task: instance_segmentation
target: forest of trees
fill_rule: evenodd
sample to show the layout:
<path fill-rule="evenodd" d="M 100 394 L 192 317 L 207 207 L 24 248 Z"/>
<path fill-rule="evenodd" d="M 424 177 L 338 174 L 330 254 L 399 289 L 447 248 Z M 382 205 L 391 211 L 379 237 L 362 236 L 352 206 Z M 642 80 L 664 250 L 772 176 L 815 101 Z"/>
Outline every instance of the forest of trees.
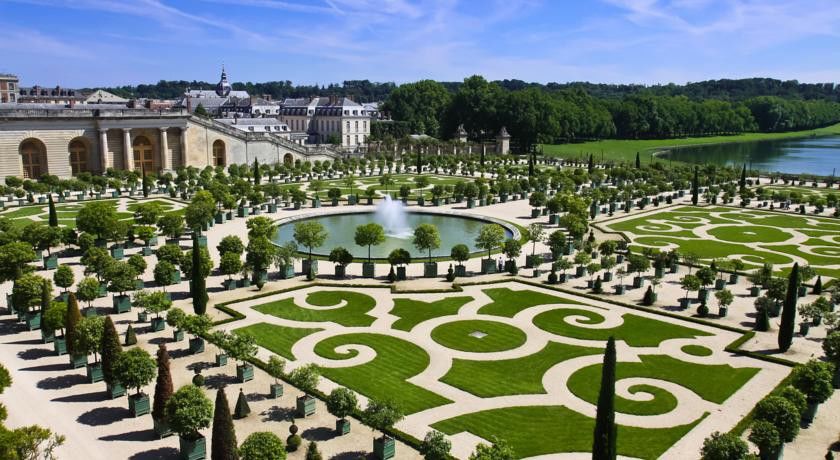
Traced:
<path fill-rule="evenodd" d="M 233 88 L 257 95 L 269 95 L 276 100 L 292 97 L 337 95 L 350 97 L 359 102 L 384 101 L 382 108 L 395 122 L 377 123 L 372 127 L 372 138 L 401 138 L 408 134 L 421 133 L 444 139 L 451 138 L 462 123 L 472 139 L 478 141 L 493 138 L 503 125 L 512 134 L 515 150 L 524 151 L 539 143 L 558 143 L 602 138 L 642 139 L 731 134 L 754 131 L 771 132 L 812 129 L 840 122 L 840 84 L 811 84 L 762 78 L 735 80 L 713 80 L 683 85 L 624 85 L 581 83 L 529 83 L 519 80 L 488 81 L 479 76 L 472 76 L 461 82 L 439 82 L 427 80 L 399 85 L 358 80 L 328 85 L 294 85 L 289 81 L 233 83 Z M 105 89 L 125 97 L 178 98 L 189 88 L 213 88 L 215 84 L 193 81 L 161 81 L 153 85 L 125 86 Z"/>

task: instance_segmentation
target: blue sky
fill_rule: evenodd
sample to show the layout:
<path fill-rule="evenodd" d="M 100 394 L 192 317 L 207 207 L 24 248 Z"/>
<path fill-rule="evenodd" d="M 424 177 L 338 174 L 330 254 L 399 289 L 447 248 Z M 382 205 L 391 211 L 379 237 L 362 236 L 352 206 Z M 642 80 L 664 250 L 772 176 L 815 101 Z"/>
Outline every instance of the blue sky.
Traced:
<path fill-rule="evenodd" d="M 316 0 L 0 0 L 0 71 L 19 74 L 22 85 L 89 87 L 179 79 L 216 81 L 222 63 L 233 81 L 291 80 L 296 83 L 328 83 L 351 79 L 405 82 L 428 78 L 452 81 L 477 73 L 492 79 L 514 78 L 530 81 L 582 81 L 646 84 L 763 76 L 812 82 L 840 81 L 840 0 Z"/>

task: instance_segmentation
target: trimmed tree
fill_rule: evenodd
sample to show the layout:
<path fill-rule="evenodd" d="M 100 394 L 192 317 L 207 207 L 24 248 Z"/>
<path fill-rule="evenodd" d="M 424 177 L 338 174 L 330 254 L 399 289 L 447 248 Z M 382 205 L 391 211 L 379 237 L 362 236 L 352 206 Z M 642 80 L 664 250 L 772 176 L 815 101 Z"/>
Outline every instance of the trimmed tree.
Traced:
<path fill-rule="evenodd" d="M 799 272 L 799 264 L 795 263 L 789 276 L 788 287 L 783 306 L 782 316 L 778 336 L 778 344 L 780 351 L 785 352 L 789 349 L 792 343 L 794 332 L 796 316 L 796 306 L 798 298 Z"/>
<path fill-rule="evenodd" d="M 296 242 L 308 249 L 308 259 L 312 261 L 312 252 L 313 248 L 317 248 L 323 245 L 328 235 L 327 232 L 321 223 L 314 221 L 302 221 L 294 224 L 294 229 L 293 236 Z"/>
<path fill-rule="evenodd" d="M 167 418 L 172 429 L 187 441 L 195 441 L 201 438 L 200 430 L 209 427 L 213 414 L 213 404 L 196 385 L 187 384 L 174 393 L 166 405 Z"/>
<path fill-rule="evenodd" d="M 420 451 L 424 456 L 424 460 L 448 460 L 451 447 L 451 443 L 441 432 L 434 430 L 427 432 L 420 447 Z"/>
<path fill-rule="evenodd" d="M 700 452 L 702 460 L 738 460 L 746 458 L 749 453 L 749 446 L 738 436 L 731 433 L 721 433 L 716 431 L 709 437 L 704 440 L 703 445 Z"/>
<path fill-rule="evenodd" d="M 114 372 L 117 380 L 128 389 L 136 389 L 135 395 L 141 395 L 141 389 L 155 379 L 156 369 L 156 363 L 149 353 L 138 347 L 134 347 L 121 354 L 115 361 Z"/>
<path fill-rule="evenodd" d="M 339 419 L 336 425 L 346 423 L 346 417 L 350 415 L 358 409 L 358 401 L 354 392 L 344 387 L 339 387 L 332 390 L 326 400 L 327 410 Z"/>
<path fill-rule="evenodd" d="M 237 460 L 239 457 L 237 449 L 238 445 L 230 409 L 224 387 L 217 389 L 213 418 L 211 448 L 211 460 Z"/>
<path fill-rule="evenodd" d="M 491 252 L 502 245 L 505 237 L 505 232 L 503 226 L 496 224 L 488 224 L 483 226 L 475 240 L 476 246 L 480 248 L 488 251 L 488 259 L 492 258 Z"/>
<path fill-rule="evenodd" d="M 65 331 L 67 351 L 72 356 L 78 355 L 75 346 L 76 341 L 78 324 L 82 317 L 80 312 L 75 294 L 71 292 L 68 297 L 68 302 L 65 320 L 66 333 Z"/>
<path fill-rule="evenodd" d="M 122 352 L 122 347 L 120 343 L 120 339 L 113 322 L 111 316 L 106 316 L 104 323 L 104 330 L 102 335 L 100 348 L 102 357 L 102 365 L 103 379 L 110 388 L 116 383 L 124 383 L 116 380 L 115 367 L 116 363 Z"/>
<path fill-rule="evenodd" d="M 371 247 L 385 242 L 385 235 L 383 227 L 376 223 L 371 222 L 367 224 L 361 225 L 356 228 L 354 239 L 355 243 L 360 246 L 367 246 L 368 250 L 368 263 L 371 263 Z"/>
<path fill-rule="evenodd" d="M 428 263 L 432 263 L 432 250 L 439 248 L 440 244 L 440 235 L 436 226 L 432 224 L 424 223 L 415 228 L 412 243 L 419 251 L 428 251 Z"/>
<path fill-rule="evenodd" d="M 255 432 L 247 437 L 240 447 L 239 451 L 242 458 L 249 460 L 285 460 L 287 455 L 282 439 L 271 432 Z"/>
<path fill-rule="evenodd" d="M 615 390 L 616 353 L 614 339 L 611 335 L 607 343 L 604 355 L 599 396 L 597 405 L 592 452 L 592 460 L 614 460 L 616 456 L 616 442 L 617 428 L 615 422 L 615 409 L 614 404 Z"/>
<path fill-rule="evenodd" d="M 69 266 L 65 265 L 59 265 L 53 275 L 53 280 L 56 286 L 63 288 L 63 292 L 67 292 L 67 289 L 72 286 L 75 281 L 75 277 L 73 271 Z"/>
<path fill-rule="evenodd" d="M 165 344 L 161 343 L 157 351 L 157 377 L 155 386 L 152 413 L 153 419 L 159 422 L 165 422 L 166 418 L 166 405 L 173 393 L 174 389 L 172 381 L 169 355 L 167 350 Z"/>
<path fill-rule="evenodd" d="M 57 214 L 54 201 L 51 192 L 48 196 L 49 212 L 49 216 L 48 221 L 50 227 L 58 227 L 58 221 Z"/>

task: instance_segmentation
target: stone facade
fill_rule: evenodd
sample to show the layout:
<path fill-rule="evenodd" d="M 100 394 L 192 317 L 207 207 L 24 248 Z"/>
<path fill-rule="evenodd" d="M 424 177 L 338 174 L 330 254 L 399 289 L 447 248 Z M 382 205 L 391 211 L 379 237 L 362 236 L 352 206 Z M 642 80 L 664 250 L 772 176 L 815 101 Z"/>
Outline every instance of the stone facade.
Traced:
<path fill-rule="evenodd" d="M 17 76 L 10 74 L 0 74 L 0 103 L 13 103 L 17 102 L 17 91 L 18 93 L 19 80 Z"/>
<path fill-rule="evenodd" d="M 192 116 L 186 111 L 153 112 L 139 109 L 90 110 L 86 109 L 62 109 L 48 110 L 16 109 L 7 104 L 0 107 L 0 176 L 38 177 L 46 173 L 66 178 L 83 171 L 101 173 L 108 168 L 132 170 L 165 171 L 184 166 L 204 167 L 210 165 L 248 164 L 257 159 L 262 163 L 326 160 L 333 160 L 340 155 L 333 150 L 322 147 L 301 146 L 274 134 L 244 132 L 215 121 Z"/>

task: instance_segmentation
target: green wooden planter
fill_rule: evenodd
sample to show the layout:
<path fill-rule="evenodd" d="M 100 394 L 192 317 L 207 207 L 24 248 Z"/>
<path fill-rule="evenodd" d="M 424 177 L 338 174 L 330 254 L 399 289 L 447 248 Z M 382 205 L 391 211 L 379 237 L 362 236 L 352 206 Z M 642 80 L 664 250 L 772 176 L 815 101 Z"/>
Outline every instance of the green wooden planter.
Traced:
<path fill-rule="evenodd" d="M 106 385 L 106 392 L 108 395 L 109 399 L 113 400 L 126 394 L 126 390 L 124 386 L 119 383 L 115 383 L 111 385 Z"/>
<path fill-rule="evenodd" d="M 47 343 L 53 343 L 55 339 L 55 336 L 54 331 L 47 331 L 43 329 L 40 330 L 41 334 L 41 339 L 42 343 L 46 344 Z"/>
<path fill-rule="evenodd" d="M 230 291 L 234 290 L 238 287 L 238 283 L 237 280 L 229 279 L 227 279 L 223 281 L 223 286 L 225 290 Z"/>
<path fill-rule="evenodd" d="M 102 298 L 106 296 L 107 296 L 108 291 L 107 290 L 107 286 L 104 283 L 100 284 L 99 289 L 97 295 L 98 298 Z"/>
<path fill-rule="evenodd" d="M 247 207 L 239 207 L 237 210 L 237 216 L 241 218 L 247 217 L 250 213 L 249 208 Z"/>
<path fill-rule="evenodd" d="M 424 265 L 424 278 L 433 278 L 438 276 L 438 267 L 437 263 L 431 262 L 432 263 L 426 262 Z"/>
<path fill-rule="evenodd" d="M 404 266 L 398 266 L 396 270 L 396 279 L 400 281 L 403 281 L 407 279 L 406 271 L 406 267 Z"/>
<path fill-rule="evenodd" d="M 310 266 L 313 272 L 313 273 L 317 275 L 318 271 L 318 260 L 316 259 L 308 260 L 310 259 L 303 259 L 302 261 L 303 269 L 303 273 L 306 274 L 310 272 Z"/>
<path fill-rule="evenodd" d="M 225 223 L 226 219 L 226 217 L 225 213 L 217 213 L 214 218 L 215 223 L 220 224 Z"/>
<path fill-rule="evenodd" d="M 307 395 L 296 398 L 296 408 L 298 416 L 303 417 L 315 414 L 316 410 L 316 401 L 317 401 L 314 397 Z"/>
<path fill-rule="evenodd" d="M 120 246 L 113 246 L 110 251 L 113 258 L 117 260 L 122 260 L 124 257 L 124 248 Z"/>
<path fill-rule="evenodd" d="M 497 269 L 497 265 L 494 259 L 481 259 L 481 274 L 489 274 L 496 273 Z"/>
<path fill-rule="evenodd" d="M 82 368 L 86 366 L 88 362 L 88 358 L 86 355 L 74 356 L 70 355 L 69 360 L 72 369 Z"/>
<path fill-rule="evenodd" d="M 181 271 L 176 269 L 172 274 L 171 277 L 171 284 L 177 284 L 181 282 Z"/>
<path fill-rule="evenodd" d="M 271 399 L 275 399 L 283 396 L 284 390 L 284 389 L 283 385 L 279 383 L 275 383 L 270 385 L 269 394 L 269 398 Z"/>
<path fill-rule="evenodd" d="M 199 247 L 207 247 L 207 236 L 205 235 L 200 235 L 202 236 L 198 236 L 197 240 L 198 240 Z"/>
<path fill-rule="evenodd" d="M 363 272 L 363 277 L 368 278 L 374 278 L 375 276 L 375 264 L 371 262 L 365 262 L 362 264 Z"/>
<path fill-rule="evenodd" d="M 240 383 L 244 383 L 248 381 L 253 380 L 254 376 L 254 366 L 246 363 L 246 364 L 236 366 L 237 374 L 237 378 Z"/>
<path fill-rule="evenodd" d="M 636 289 L 640 288 L 643 286 L 644 282 L 644 278 L 642 277 L 634 277 L 633 282 L 633 287 Z"/>
<path fill-rule="evenodd" d="M 140 311 L 139 313 L 138 311 L 137 321 L 143 323 L 148 322 L 148 312 L 144 311 Z"/>
<path fill-rule="evenodd" d="M 215 364 L 217 367 L 221 367 L 227 365 L 228 359 L 228 355 L 225 353 L 220 353 L 215 355 Z"/>
<path fill-rule="evenodd" d="M 204 352 L 205 346 L 205 341 L 201 338 L 191 338 L 189 341 L 189 350 L 191 354 L 196 354 Z"/>
<path fill-rule="evenodd" d="M 626 287 L 622 284 L 620 285 L 618 285 L 614 286 L 614 290 L 617 296 L 618 295 L 622 295 L 625 293 L 626 289 Z"/>
<path fill-rule="evenodd" d="M 531 268 L 538 267 L 542 262 L 542 256 L 536 255 L 530 255 L 526 256 L 526 268 Z"/>
<path fill-rule="evenodd" d="M 680 306 L 682 309 L 686 309 L 689 308 L 690 304 L 690 299 L 684 297 L 679 299 Z"/>
<path fill-rule="evenodd" d="M 113 310 L 115 314 L 125 313 L 130 311 L 131 307 L 131 301 L 129 296 L 125 295 L 114 295 L 112 299 Z"/>
<path fill-rule="evenodd" d="M 380 460 L 387 460 L 395 457 L 396 444 L 394 439 L 384 435 L 383 437 L 374 439 L 373 444 L 373 448 L 375 457 Z"/>
<path fill-rule="evenodd" d="M 103 374 L 102 367 L 101 363 L 91 363 L 86 366 L 86 374 L 88 383 L 95 383 L 103 380 Z"/>
<path fill-rule="evenodd" d="M 336 422 L 336 433 L 339 435 L 345 435 L 350 433 L 351 429 L 351 422 L 346 419 L 337 419 Z"/>
<path fill-rule="evenodd" d="M 55 338 L 53 342 L 53 348 L 56 355 L 60 356 L 68 353 L 67 352 L 66 339 L 62 337 L 63 338 Z"/>
<path fill-rule="evenodd" d="M 154 332 L 159 332 L 165 330 L 166 324 L 165 319 L 163 318 L 157 317 L 159 318 L 153 318 L 151 321 L 151 330 Z"/>
<path fill-rule="evenodd" d="M 170 436 L 174 434 L 168 424 L 165 420 L 159 420 L 153 418 L 153 429 L 156 436 L 160 439 Z"/>
<path fill-rule="evenodd" d="M 150 399 L 147 394 L 142 393 L 131 395 L 128 397 L 129 405 L 129 410 L 134 418 L 150 413 Z"/>
<path fill-rule="evenodd" d="M 754 286 L 750 288 L 750 297 L 758 297 L 760 294 L 760 287 L 756 286 Z"/>
<path fill-rule="evenodd" d="M 202 460 L 206 458 L 206 440 L 202 435 L 196 439 L 189 439 L 179 436 L 179 440 L 180 460 Z"/>
<path fill-rule="evenodd" d="M 281 279 L 289 279 L 295 277 L 294 267 L 292 263 L 287 265 L 282 265 L 279 269 L 278 274 Z"/>
<path fill-rule="evenodd" d="M 456 265 L 452 268 L 454 268 L 454 272 L 455 276 L 459 277 L 463 277 L 467 276 L 467 273 L 466 266 L 462 265 Z"/>
<path fill-rule="evenodd" d="M 729 284 L 734 284 L 738 283 L 739 279 L 739 275 L 737 274 L 730 274 L 729 279 Z"/>
<path fill-rule="evenodd" d="M 178 342 L 183 340 L 185 334 L 183 330 L 177 329 L 173 331 L 173 341 Z"/>
<path fill-rule="evenodd" d="M 53 255 L 43 259 L 43 263 L 44 269 L 49 270 L 56 269 L 58 264 L 58 260 L 57 256 Z"/>
<path fill-rule="evenodd" d="M 34 313 L 27 313 L 25 319 L 26 324 L 29 331 L 40 329 L 41 325 L 41 315 L 39 311 Z"/>
<path fill-rule="evenodd" d="M 728 307 L 719 307 L 718 311 L 718 315 L 721 317 L 726 317 L 728 313 Z"/>
<path fill-rule="evenodd" d="M 137 290 L 141 290 L 145 288 L 145 284 L 143 280 L 141 279 L 136 279 L 135 282 L 135 289 Z"/>

